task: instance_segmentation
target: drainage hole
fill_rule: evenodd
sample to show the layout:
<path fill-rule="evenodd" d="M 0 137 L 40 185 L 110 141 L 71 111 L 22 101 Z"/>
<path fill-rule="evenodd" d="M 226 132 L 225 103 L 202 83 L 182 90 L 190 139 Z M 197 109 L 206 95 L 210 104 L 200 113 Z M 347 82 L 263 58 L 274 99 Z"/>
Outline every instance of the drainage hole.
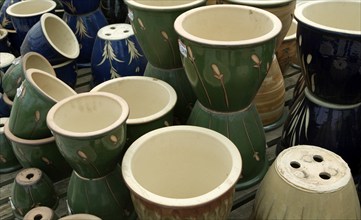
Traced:
<path fill-rule="evenodd" d="M 290 164 L 290 166 L 296 169 L 300 168 L 301 165 L 299 165 L 301 164 L 296 161 L 291 161 Z"/>
<path fill-rule="evenodd" d="M 313 158 L 316 162 L 322 162 L 323 161 L 323 157 L 319 155 L 314 155 Z"/>
<path fill-rule="evenodd" d="M 105 33 L 106 36 L 111 36 L 111 34 L 109 33 Z"/>
<path fill-rule="evenodd" d="M 331 178 L 331 175 L 329 173 L 325 172 L 322 172 L 319 174 L 320 178 L 321 178 L 325 180 L 327 180 Z"/>
<path fill-rule="evenodd" d="M 111 27 L 109 28 L 113 30 L 117 28 L 113 26 L 111 26 Z"/>
<path fill-rule="evenodd" d="M 30 180 L 31 179 L 34 177 L 34 174 L 30 173 L 31 174 L 27 174 L 26 177 L 26 178 Z"/>
<path fill-rule="evenodd" d="M 128 33 L 130 31 L 128 30 L 124 30 L 123 33 Z"/>
<path fill-rule="evenodd" d="M 44 217 L 40 214 L 38 214 L 34 216 L 34 220 L 42 220 L 43 218 Z"/>

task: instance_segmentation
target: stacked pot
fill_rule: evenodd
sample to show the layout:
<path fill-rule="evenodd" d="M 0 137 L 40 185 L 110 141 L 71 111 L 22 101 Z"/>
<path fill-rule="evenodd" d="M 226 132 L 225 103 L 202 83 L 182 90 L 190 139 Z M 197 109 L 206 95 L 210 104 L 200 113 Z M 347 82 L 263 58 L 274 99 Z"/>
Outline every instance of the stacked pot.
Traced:
<path fill-rule="evenodd" d="M 305 88 L 293 105 L 288 118 L 284 126 L 281 143 L 278 147 L 278 152 L 288 147 L 300 144 L 309 144 L 323 147 L 340 155 L 348 164 L 354 177 L 359 178 L 361 171 L 361 71 L 361 36 L 360 21 L 354 22 L 354 17 L 360 17 L 360 9 L 361 3 L 357 1 L 350 1 L 320 2 L 316 1 L 302 4 L 295 9 L 295 17 L 298 23 L 297 35 L 298 55 L 300 59 Z M 336 20 L 334 13 L 341 13 L 345 16 Z"/>

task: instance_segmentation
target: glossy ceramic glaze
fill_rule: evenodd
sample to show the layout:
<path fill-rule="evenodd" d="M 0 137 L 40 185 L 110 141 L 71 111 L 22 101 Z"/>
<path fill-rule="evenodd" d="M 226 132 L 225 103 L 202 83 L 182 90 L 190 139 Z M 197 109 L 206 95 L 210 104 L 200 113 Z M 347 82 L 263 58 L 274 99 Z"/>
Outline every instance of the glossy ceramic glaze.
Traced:
<path fill-rule="evenodd" d="M 33 208 L 29 211 L 28 211 L 24 217 L 24 220 L 58 220 L 59 218 L 55 212 L 51 208 L 44 206 L 38 206 L 34 208 Z"/>
<path fill-rule="evenodd" d="M 277 59 L 282 72 L 282 73 L 286 73 L 287 69 L 293 64 L 295 64 L 299 65 L 299 63 L 297 53 L 297 43 L 296 38 L 297 26 L 297 22 L 294 18 L 286 36 L 282 42 L 280 46 L 276 52 Z"/>
<path fill-rule="evenodd" d="M 34 25 L 39 21 L 42 14 L 46 13 L 50 13 L 54 11 L 56 4 L 54 1 L 46 0 L 38 0 L 34 1 L 20 1 L 15 3 L 11 5 L 7 8 L 6 12 L 11 18 L 13 26 L 16 32 L 20 39 L 24 39 L 27 33 L 33 25 Z"/>
<path fill-rule="evenodd" d="M 360 206 L 351 172 L 347 164 L 341 157 L 334 153 L 325 149 L 319 147 L 306 145 L 300 145 L 289 148 L 278 155 L 275 161 L 270 168 L 257 191 L 251 219 L 361 219 Z"/>
<path fill-rule="evenodd" d="M 109 24 L 124 23 L 128 23 L 126 22 L 127 20 L 128 10 L 127 6 L 124 2 L 123 0 L 101 0 L 101 9 L 107 20 Z"/>
<path fill-rule="evenodd" d="M 58 78 L 68 85 L 73 88 L 75 88 L 77 80 L 77 65 L 76 60 L 69 60 L 62 63 L 55 65 L 51 66 L 54 70 L 57 77 Z"/>
<path fill-rule="evenodd" d="M 53 65 L 59 64 L 69 60 L 70 59 L 76 59 L 79 55 L 80 50 L 78 41 L 75 35 L 68 25 L 62 19 L 55 15 L 50 13 L 46 13 L 41 16 L 40 21 L 35 24 L 28 32 L 21 46 L 20 51 L 21 55 L 24 55 L 28 52 L 32 51 L 37 52 L 42 55 Z"/>
<path fill-rule="evenodd" d="M 16 137 L 27 139 L 38 139 L 50 137 L 52 135 L 46 123 L 46 117 L 49 110 L 54 104 L 65 98 L 77 94 L 74 90 L 59 79 L 49 73 L 36 69 L 27 69 L 25 75 L 25 79 L 17 91 L 9 119 L 9 129 Z"/>
<path fill-rule="evenodd" d="M 285 123 L 280 143 L 278 147 L 278 152 L 284 149 L 295 145 L 306 144 L 319 146 L 334 152 L 342 157 L 348 164 L 354 176 L 360 174 L 361 166 L 361 105 L 339 105 L 325 102 L 312 95 L 312 94 L 307 87 L 304 92 L 293 105 L 290 111 L 288 118 Z"/>
<path fill-rule="evenodd" d="M 5 29 L 0 29 L 0 52 L 10 52 L 10 44 L 8 40 L 8 31 Z"/>
<path fill-rule="evenodd" d="M 131 76 L 110 80 L 100 84 L 91 90 L 91 92 L 96 91 L 100 91 L 112 93 L 125 99 L 131 109 L 130 114 L 126 122 L 127 126 L 127 139 L 124 151 L 139 137 L 148 132 L 161 127 L 169 126 L 173 124 L 173 110 L 177 100 L 177 96 L 175 90 L 170 85 L 163 81 L 154 78 L 142 76 Z"/>
<path fill-rule="evenodd" d="M 131 192 L 132 200 L 139 219 L 200 219 L 204 218 L 215 219 L 226 219 L 232 206 L 235 183 L 239 178 L 242 168 L 242 159 L 235 145 L 226 137 L 212 130 L 195 126 L 184 126 L 180 125 L 162 128 L 149 132 L 137 139 L 126 152 L 122 164 L 122 173 L 126 183 Z"/>
<path fill-rule="evenodd" d="M 30 140 L 17 137 L 9 130 L 8 123 L 4 124 L 4 133 L 12 145 L 12 149 L 16 157 L 21 165 L 25 168 L 29 168 L 33 167 L 41 169 L 51 180 L 55 182 L 66 178 L 70 176 L 72 170 L 68 163 L 64 159 L 60 153 L 58 149 L 53 136 L 41 139 L 36 139 Z"/>
<path fill-rule="evenodd" d="M 105 176 L 99 178 L 89 179 L 85 178 L 74 172 L 70 178 L 67 193 L 68 203 L 71 213 L 75 214 L 84 213 L 88 213 L 97 216 L 103 220 L 111 220 L 115 218 L 124 219 L 131 219 L 131 215 L 134 210 L 129 191 L 124 182 L 120 168 L 118 165 L 113 171 Z"/>
<path fill-rule="evenodd" d="M 86 3 L 82 0 L 59 0 L 63 6 L 64 11 L 70 14 L 78 15 L 90 13 L 96 10 L 100 7 L 100 0 L 87 0 L 86 4 L 83 3 Z"/>
<path fill-rule="evenodd" d="M 94 42 L 97 36 L 97 32 L 104 26 L 109 25 L 105 17 L 100 8 L 96 9 L 96 10 L 83 14 L 76 15 L 65 12 L 63 16 L 63 19 L 65 22 L 71 29 L 75 35 L 80 46 L 80 52 L 77 58 L 77 62 L 82 64 L 86 63 L 90 63 Z"/>
<path fill-rule="evenodd" d="M 6 12 L 7 8 L 11 5 L 15 3 L 20 2 L 20 0 L 5 0 L 2 6 L 1 5 L 0 14 L 0 23 L 3 28 L 11 30 L 15 30 L 11 20 L 11 18 Z"/>
<path fill-rule="evenodd" d="M 13 102 L 12 101 L 8 99 L 7 95 L 4 93 L 2 94 L 0 94 L 0 117 L 9 117 L 10 115 L 11 110 Z"/>
<path fill-rule="evenodd" d="M 135 36 L 131 24 L 111 24 L 100 29 L 95 40 L 91 57 L 91 67 L 93 78 L 93 84 L 97 85 L 110 79 L 127 76 L 143 76 L 146 67 L 147 61 L 139 44 Z"/>
<path fill-rule="evenodd" d="M 266 11 L 252 7 L 236 5 L 211 5 L 206 7 L 201 7 L 187 11 L 178 17 L 175 21 L 174 27 L 179 36 L 179 48 L 182 54 L 181 58 L 188 78 L 199 101 L 204 106 L 213 110 L 226 112 L 237 111 L 247 107 L 251 103 L 263 81 L 267 71 L 272 61 L 275 45 L 275 40 L 281 29 L 281 22 L 276 16 Z M 219 26 L 222 26 L 223 31 L 219 31 Z M 205 25 L 204 20 L 210 21 Z"/>
<path fill-rule="evenodd" d="M 100 218 L 94 215 L 83 213 L 81 214 L 74 214 L 66 216 L 60 218 L 59 220 L 85 220 L 83 219 L 92 220 L 101 220 Z"/>
<path fill-rule="evenodd" d="M 0 52 L 0 72 L 1 70 L 4 74 L 5 73 L 15 59 L 15 56 L 13 54 L 6 52 Z"/>
<path fill-rule="evenodd" d="M 12 146 L 10 141 L 6 136 L 4 132 L 4 128 L 5 124 L 8 120 L 8 118 L 2 117 L 0 119 L 0 168 L 0 172 L 1 174 L 8 173 L 12 172 L 21 168 L 22 167 L 18 161 L 13 151 Z"/>
<path fill-rule="evenodd" d="M 21 38 L 17 35 L 15 30 L 7 29 L 6 30 L 8 33 L 8 39 L 10 51 L 13 55 L 17 57 L 20 56 L 20 47 L 23 41 L 23 39 L 19 39 Z"/>
<path fill-rule="evenodd" d="M 126 139 L 126 121 L 129 115 L 129 107 L 125 100 L 118 96 L 110 93 L 100 92 L 80 94 L 67 98 L 59 102 L 50 109 L 47 115 L 47 124 L 54 135 L 60 152 L 77 173 L 83 177 L 88 178 L 99 178 L 113 171 L 120 159 L 122 150 Z"/>
<path fill-rule="evenodd" d="M 52 182 L 47 175 L 43 173 L 40 169 L 34 168 L 27 168 L 18 172 L 13 183 L 11 191 L 11 203 L 15 217 L 19 218 L 23 218 L 28 211 L 37 206 L 46 206 L 55 209 L 58 204 L 58 196 L 56 193 Z"/>
<path fill-rule="evenodd" d="M 361 63 L 361 19 L 355 19 L 361 17 L 361 12 L 359 9 L 361 6 L 361 1 L 313 1 L 300 5 L 295 11 L 295 17 L 298 22 L 297 36 L 298 48 L 298 52 L 306 84 L 310 91 L 323 100 L 331 103 L 348 105 L 352 104 L 361 103 L 361 71 L 360 67 Z M 335 16 L 335 14 L 342 14 L 342 17 Z"/>

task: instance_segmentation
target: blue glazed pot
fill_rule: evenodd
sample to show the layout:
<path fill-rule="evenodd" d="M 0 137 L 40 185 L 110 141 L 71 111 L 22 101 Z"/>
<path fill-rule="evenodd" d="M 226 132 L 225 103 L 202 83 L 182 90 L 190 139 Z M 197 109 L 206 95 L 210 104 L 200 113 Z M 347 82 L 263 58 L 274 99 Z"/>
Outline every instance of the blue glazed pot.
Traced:
<path fill-rule="evenodd" d="M 86 0 L 86 4 L 84 0 L 58 0 L 62 3 L 64 11 L 67 13 L 75 15 L 80 15 L 89 13 L 94 11 L 100 7 L 100 0 Z"/>
<path fill-rule="evenodd" d="M 360 174 L 361 162 L 361 104 L 344 106 L 346 105 L 338 105 L 322 101 L 310 92 L 308 88 L 305 88 L 304 93 L 300 95 L 297 101 L 292 106 L 288 117 L 284 125 L 281 142 L 279 143 L 277 151 L 279 152 L 286 148 L 297 145 L 313 145 L 322 147 L 334 152 L 343 158 L 348 164 L 351 169 L 352 174 L 356 176 Z"/>
<path fill-rule="evenodd" d="M 8 31 L 5 29 L 0 29 L 0 52 L 10 52 L 10 44 L 8 40 Z"/>
<path fill-rule="evenodd" d="M 0 23 L 2 27 L 3 28 L 11 30 L 14 30 L 14 27 L 12 23 L 11 18 L 6 12 L 7 8 L 11 5 L 15 3 L 22 1 L 20 0 L 5 0 L 2 6 L 1 5 L 0 16 Z"/>
<path fill-rule="evenodd" d="M 53 66 L 55 73 L 57 77 L 68 85 L 73 88 L 75 88 L 77 80 L 77 68 L 76 61 L 74 60 L 70 60 L 63 63 L 56 65 Z"/>
<path fill-rule="evenodd" d="M 10 115 L 11 110 L 11 106 L 5 101 L 5 94 L 1 94 L 0 92 L 0 118 L 7 117 L 11 116 Z"/>
<path fill-rule="evenodd" d="M 361 29 L 361 25 L 357 18 L 361 17 L 361 1 L 311 1 L 296 8 L 295 13 L 295 17 L 298 22 L 297 37 L 298 47 L 298 51 L 305 80 L 307 86 L 311 92 L 321 99 L 328 102 L 346 105 L 361 103 Z M 335 19 L 335 13 L 343 15 L 336 18 Z"/>
<path fill-rule="evenodd" d="M 147 61 L 140 46 L 137 41 L 133 32 L 131 25 L 127 24 L 114 24 L 103 27 L 99 30 L 97 37 L 94 43 L 91 59 L 91 67 L 93 76 L 94 86 L 110 79 L 126 76 L 143 76 L 146 67 Z"/>
<path fill-rule="evenodd" d="M 21 46 L 20 51 L 21 55 L 24 55 L 29 52 L 32 51 L 36 52 L 42 55 L 53 65 L 59 64 L 67 61 L 70 59 L 76 59 L 79 55 L 80 50 L 78 42 L 74 33 L 69 27 L 62 19 L 55 15 L 50 13 L 46 13 L 41 16 L 40 20 L 29 30 Z"/>
<path fill-rule="evenodd" d="M 44 0 L 38 0 L 34 1 L 22 1 L 15 3 L 11 5 L 7 8 L 6 12 L 11 18 L 12 23 L 20 39 L 24 39 L 27 33 L 33 25 L 39 21 L 42 14 L 54 11 L 56 4 L 54 1 Z"/>
<path fill-rule="evenodd" d="M 80 45 L 80 53 L 77 59 L 77 63 L 81 63 L 82 64 L 90 62 L 92 50 L 93 50 L 93 45 L 97 35 L 97 33 L 100 29 L 108 24 L 108 23 L 102 11 L 98 7 L 98 9 L 89 13 L 80 15 L 74 15 L 64 12 L 63 19 L 68 25 L 76 36 L 77 39 Z"/>

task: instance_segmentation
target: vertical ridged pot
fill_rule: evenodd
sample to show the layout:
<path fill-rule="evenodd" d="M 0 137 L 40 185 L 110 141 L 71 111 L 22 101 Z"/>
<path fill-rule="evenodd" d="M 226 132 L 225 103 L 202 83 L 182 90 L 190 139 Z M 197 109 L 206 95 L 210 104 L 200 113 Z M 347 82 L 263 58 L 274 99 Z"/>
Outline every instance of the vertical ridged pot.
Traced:
<path fill-rule="evenodd" d="M 177 123 L 185 124 L 196 99 L 185 73 L 181 63 L 180 54 L 177 41 L 178 37 L 172 26 L 177 16 L 190 9 L 206 5 L 206 0 L 174 1 L 160 1 L 124 0 L 128 7 L 128 16 L 136 37 L 148 61 L 147 67 L 143 75 L 160 79 L 170 84 L 176 90 L 178 98 L 174 113 Z"/>
<path fill-rule="evenodd" d="M 125 100 L 118 96 L 110 93 L 102 92 L 95 92 L 91 93 L 83 93 L 64 99 L 53 106 L 49 111 L 47 115 L 47 124 L 54 136 L 60 152 L 68 162 L 73 169 L 81 176 L 85 178 L 97 178 L 102 177 L 113 171 L 121 159 L 121 153 L 126 140 L 126 121 L 129 115 L 129 107 Z"/>
<path fill-rule="evenodd" d="M 245 165 L 241 177 L 237 185 L 237 189 L 247 188 L 259 182 L 265 174 L 268 168 L 268 161 L 265 154 L 266 148 L 264 131 L 258 114 L 252 102 L 265 77 L 273 59 L 276 39 L 281 29 L 281 22 L 276 16 L 269 12 L 254 7 L 223 4 L 225 5 L 212 5 L 189 10 L 178 17 L 175 22 L 174 27 L 179 36 L 179 47 L 184 68 L 198 100 L 192 111 L 187 123 L 193 125 L 211 128 L 225 135 L 235 143 L 242 155 Z M 218 26 L 223 26 L 220 32 Z"/>
<path fill-rule="evenodd" d="M 311 145 L 298 145 L 289 148 L 279 154 L 267 173 L 260 185 L 255 198 L 252 214 L 250 219 L 298 219 L 302 220 L 317 219 L 361 219 L 360 205 L 355 186 L 350 170 L 347 164 L 339 155 L 320 147 Z"/>
<path fill-rule="evenodd" d="M 156 129 L 149 132 L 137 139 L 126 152 L 122 164 L 122 173 L 125 181 L 130 191 L 134 207 L 140 220 L 155 219 L 227 219 L 233 203 L 233 196 L 235 192 L 235 185 L 243 167 L 241 155 L 234 144 L 222 134 L 209 129 L 196 126 L 179 125 Z"/>

